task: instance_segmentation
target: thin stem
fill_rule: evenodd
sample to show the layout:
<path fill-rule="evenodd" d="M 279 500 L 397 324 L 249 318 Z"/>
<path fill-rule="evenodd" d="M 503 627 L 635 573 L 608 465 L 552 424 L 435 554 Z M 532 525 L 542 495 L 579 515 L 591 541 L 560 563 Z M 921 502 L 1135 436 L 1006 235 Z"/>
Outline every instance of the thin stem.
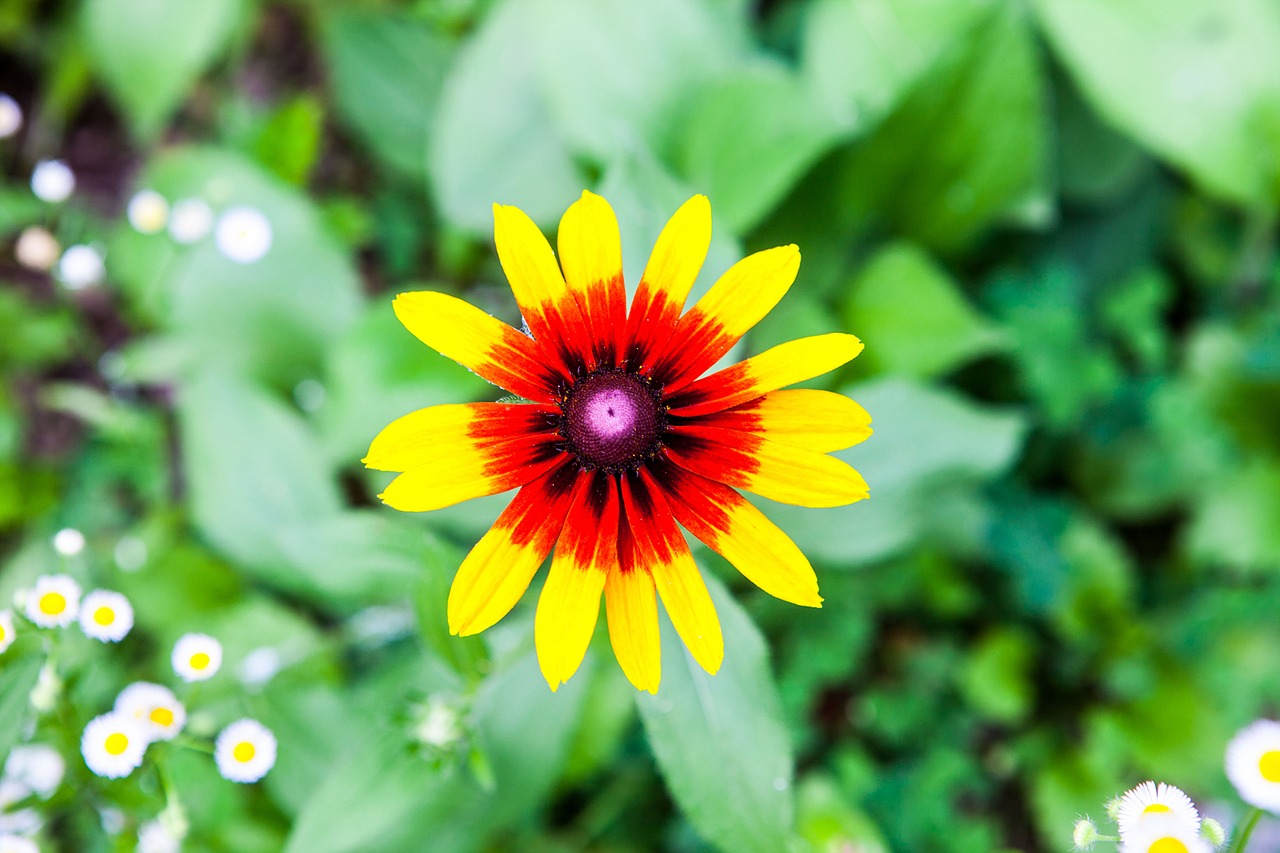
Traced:
<path fill-rule="evenodd" d="M 1251 812 L 1242 829 L 1235 833 L 1235 837 L 1231 848 L 1231 853 L 1243 853 L 1247 848 L 1247 844 L 1251 835 L 1262 816 L 1263 810 L 1255 808 Z"/>

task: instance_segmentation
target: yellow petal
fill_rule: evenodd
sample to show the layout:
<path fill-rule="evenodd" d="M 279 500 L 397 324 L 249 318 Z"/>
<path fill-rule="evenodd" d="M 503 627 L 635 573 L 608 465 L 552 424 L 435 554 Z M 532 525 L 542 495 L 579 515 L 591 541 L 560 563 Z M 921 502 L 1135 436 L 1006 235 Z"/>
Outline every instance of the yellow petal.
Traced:
<path fill-rule="evenodd" d="M 757 434 L 770 440 L 823 453 L 844 449 L 860 443 L 872 434 L 871 417 L 862 406 L 844 395 L 823 390 L 798 389 L 774 391 L 725 411 L 708 414 L 697 419 L 699 425 L 720 427 Z"/>
<path fill-rule="evenodd" d="M 611 643 L 616 657 L 625 675 L 637 689 L 654 693 L 658 690 L 661 674 L 660 651 L 656 598 L 653 581 L 646 572 L 633 570 L 612 572 L 608 577 L 605 588 L 606 609 Z"/>
<path fill-rule="evenodd" d="M 620 232 L 615 214 L 604 198 L 584 190 L 581 198 L 567 210 L 561 221 L 558 233 L 559 254 L 567 285 L 574 295 L 591 331 L 593 367 L 600 365 L 615 366 L 625 330 L 626 320 L 626 297 L 623 276 Z"/>
<path fill-rule="evenodd" d="M 547 438 L 552 435 L 547 418 L 555 415 L 556 410 L 536 405 L 488 403 L 438 405 L 419 410 L 393 421 L 375 437 L 363 462 L 367 467 L 378 470 L 402 472 L 433 463 L 440 458 L 456 454 L 482 453 L 484 444 L 540 434 Z"/>

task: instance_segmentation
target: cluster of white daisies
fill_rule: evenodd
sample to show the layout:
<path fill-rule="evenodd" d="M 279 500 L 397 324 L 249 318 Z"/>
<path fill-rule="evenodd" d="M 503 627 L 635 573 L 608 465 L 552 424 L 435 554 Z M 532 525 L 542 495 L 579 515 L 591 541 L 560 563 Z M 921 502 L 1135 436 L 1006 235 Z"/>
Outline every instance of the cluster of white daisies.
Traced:
<path fill-rule="evenodd" d="M 1107 805 L 1108 814 L 1118 827 L 1118 837 L 1102 835 L 1094 822 L 1086 818 L 1076 822 L 1073 838 L 1076 850 L 1089 850 L 1099 841 L 1118 841 L 1121 853 L 1207 853 L 1226 844 L 1226 832 L 1216 820 L 1201 817 L 1193 801 L 1179 788 L 1148 780 Z M 1280 721 L 1258 720 L 1238 732 L 1226 749 L 1225 772 L 1243 801 L 1259 810 L 1280 814 Z"/>

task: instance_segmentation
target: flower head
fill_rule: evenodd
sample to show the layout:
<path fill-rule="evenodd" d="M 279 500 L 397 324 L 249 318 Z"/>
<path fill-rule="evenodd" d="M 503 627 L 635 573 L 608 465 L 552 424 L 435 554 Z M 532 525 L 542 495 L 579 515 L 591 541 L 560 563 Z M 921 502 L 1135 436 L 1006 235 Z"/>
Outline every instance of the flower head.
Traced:
<path fill-rule="evenodd" d="M 193 197 L 180 200 L 173 205 L 169 220 L 169 234 L 179 244 L 192 244 L 204 238 L 213 226 L 213 211 L 203 199 Z"/>
<path fill-rule="evenodd" d="M 153 820 L 139 826 L 138 835 L 137 853 L 178 853 L 181 849 L 181 841 L 162 820 Z"/>
<path fill-rule="evenodd" d="M 69 290 L 79 290 L 100 283 L 105 275 L 105 267 L 102 255 L 97 249 L 87 245 L 73 245 L 65 250 L 59 262 L 57 271 L 58 277 Z"/>
<path fill-rule="evenodd" d="M 179 637 L 172 654 L 172 664 L 176 672 L 184 681 L 193 682 L 206 680 L 213 677 L 219 670 L 222 660 L 222 648 L 220 643 L 214 638 L 205 634 L 191 633 Z"/>
<path fill-rule="evenodd" d="M 55 552 L 64 557 L 71 557 L 76 556 L 83 552 L 86 544 L 85 536 L 80 530 L 73 528 L 62 528 L 54 536 L 52 542 Z"/>
<path fill-rule="evenodd" d="M 37 226 L 31 226 L 22 231 L 15 245 L 14 253 L 17 261 L 27 268 L 42 272 L 49 271 L 60 258 L 61 248 L 57 240 L 47 229 Z"/>
<path fill-rule="evenodd" d="M 261 211 L 247 206 L 239 206 L 227 209 L 218 220 L 215 233 L 215 241 L 220 252 L 233 261 L 243 264 L 254 263 L 266 255 L 272 244 L 272 229 L 269 221 Z"/>
<path fill-rule="evenodd" d="M 1199 837 L 1195 828 L 1179 817 L 1170 813 L 1153 814 L 1130 833 L 1126 835 L 1122 834 L 1122 841 L 1119 849 L 1120 853 L 1211 853 L 1211 849 L 1207 842 Z"/>
<path fill-rule="evenodd" d="M 111 712 L 95 718 L 87 725 L 82 735 L 81 750 L 87 766 L 95 774 L 109 778 L 121 778 L 127 776 L 142 763 L 149 740 L 141 723 L 122 714 Z"/>
<path fill-rule="evenodd" d="M 27 618 L 42 628 L 65 627 L 75 621 L 79 609 L 81 590 L 78 584 L 69 576 L 60 574 L 42 576 L 38 578 L 33 589 L 27 593 L 25 600 Z"/>
<path fill-rule="evenodd" d="M 117 642 L 123 639 L 133 627 L 134 615 L 132 607 L 125 596 L 117 592 L 102 590 L 95 590 L 86 595 L 81 604 L 79 618 L 82 629 L 87 636 L 105 642 Z"/>
<path fill-rule="evenodd" d="M 15 639 L 16 635 L 13 614 L 10 609 L 0 610 L 0 654 L 3 654 L 11 646 Z"/>
<path fill-rule="evenodd" d="M 21 127 L 23 120 L 22 110 L 16 100 L 6 93 L 0 93 L 0 138 L 6 138 L 15 134 Z"/>
<path fill-rule="evenodd" d="M 1257 720 L 1239 731 L 1227 747 L 1225 765 L 1226 775 L 1244 801 L 1255 807 L 1280 814 L 1280 722 L 1269 720 Z"/>
<path fill-rule="evenodd" d="M 65 774 L 66 764 L 61 754 L 54 748 L 44 744 L 29 744 L 14 747 L 4 763 L 4 778 L 19 782 L 29 790 L 42 798 L 47 799 L 59 788 Z"/>
<path fill-rule="evenodd" d="M 134 229 L 143 234 L 156 234 L 165 228 L 169 217 L 169 204 L 161 194 L 153 190 L 145 189 L 135 194 L 128 203 L 126 212 L 128 220 Z"/>
<path fill-rule="evenodd" d="M 530 333 L 526 335 L 456 298 L 437 292 L 403 293 L 393 303 L 398 318 L 420 340 L 530 403 L 446 405 L 424 409 L 396 420 L 375 438 L 364 462 L 372 468 L 399 473 L 380 497 L 396 510 L 425 511 L 519 487 L 516 497 L 462 563 L 449 593 L 448 618 L 451 633 L 469 636 L 488 628 L 509 613 L 552 548 L 556 550 L 537 606 L 535 636 L 542 673 L 553 690 L 576 672 L 594 630 L 602 594 L 615 656 L 634 686 L 656 693 L 660 669 L 656 595 L 661 597 L 680 637 L 707 672 L 717 672 L 725 652 L 718 617 L 678 525 L 682 526 L 771 595 L 805 606 L 820 607 L 816 576 L 807 559 L 786 535 L 737 492 L 742 488 L 784 503 L 834 507 L 867 497 L 867 485 L 855 470 L 827 453 L 856 444 L 870 434 L 868 414 L 849 398 L 819 390 L 778 390 L 837 368 L 859 354 L 863 344 L 850 334 L 828 334 L 784 343 L 732 367 L 703 376 L 782 298 L 797 274 L 801 257 L 795 245 L 761 251 L 733 265 L 692 309 L 681 313 L 708 250 L 711 224 L 709 202 L 697 195 L 679 209 L 661 233 L 628 311 L 617 220 L 605 199 L 586 193 L 568 209 L 559 227 L 560 263 L 531 219 L 514 207 L 495 206 L 496 249 Z"/>
<path fill-rule="evenodd" d="M 1162 783 L 1147 781 L 1125 793 L 1121 798 L 1116 819 L 1122 838 L 1132 834 L 1145 821 L 1161 814 L 1169 815 L 1190 827 L 1193 834 L 1198 832 L 1200 819 L 1194 804 L 1188 796 L 1178 788 Z"/>
<path fill-rule="evenodd" d="M 114 712 L 137 721 L 142 725 L 150 740 L 171 740 L 181 732 L 186 722 L 186 709 L 171 690 L 161 685 L 147 682 L 136 682 L 124 688 L 118 696 L 114 705 Z"/>
<path fill-rule="evenodd" d="M 34 194 L 43 201 L 54 203 L 65 201 L 75 189 L 75 177 L 70 168 L 61 160 L 47 160 L 37 163 L 31 176 L 31 187 Z"/>
<path fill-rule="evenodd" d="M 274 765 L 277 753 L 277 742 L 271 731 L 255 720 L 241 719 L 229 725 L 219 733 L 215 743 L 215 760 L 220 773 L 225 778 L 234 782 L 247 783 L 256 782 L 265 776 Z"/>
<path fill-rule="evenodd" d="M 0 835 L 0 853 L 39 853 L 39 849 L 35 842 L 28 838 L 21 836 L 9 834 Z"/>

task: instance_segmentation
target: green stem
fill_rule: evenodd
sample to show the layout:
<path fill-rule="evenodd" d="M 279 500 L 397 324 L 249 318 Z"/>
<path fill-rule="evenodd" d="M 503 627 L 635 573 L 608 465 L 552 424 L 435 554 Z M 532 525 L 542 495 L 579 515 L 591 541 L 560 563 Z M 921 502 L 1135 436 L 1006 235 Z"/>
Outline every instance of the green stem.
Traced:
<path fill-rule="evenodd" d="M 1246 850 L 1248 841 L 1251 835 L 1262 816 L 1263 810 L 1255 808 L 1244 823 L 1243 828 L 1236 832 L 1231 849 L 1231 853 L 1242 853 Z"/>

